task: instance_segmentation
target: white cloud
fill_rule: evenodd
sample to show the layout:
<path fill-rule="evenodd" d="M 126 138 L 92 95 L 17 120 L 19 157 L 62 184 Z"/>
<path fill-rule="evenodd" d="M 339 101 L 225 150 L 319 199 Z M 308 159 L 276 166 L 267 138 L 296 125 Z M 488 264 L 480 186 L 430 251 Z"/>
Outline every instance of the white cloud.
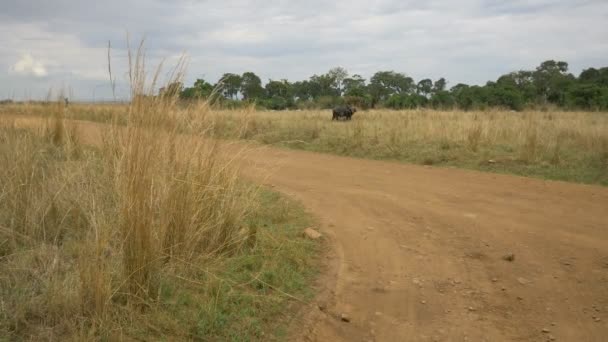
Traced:
<path fill-rule="evenodd" d="M 44 77 L 48 75 L 46 67 L 39 61 L 35 60 L 31 54 L 27 53 L 22 56 L 11 68 L 10 71 L 18 74 L 30 76 L 40 77 Z"/>

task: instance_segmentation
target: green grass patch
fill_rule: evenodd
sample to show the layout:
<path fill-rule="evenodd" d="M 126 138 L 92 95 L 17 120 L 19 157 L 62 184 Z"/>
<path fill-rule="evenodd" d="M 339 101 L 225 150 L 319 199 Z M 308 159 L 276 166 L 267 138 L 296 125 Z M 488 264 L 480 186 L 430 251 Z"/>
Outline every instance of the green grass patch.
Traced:
<path fill-rule="evenodd" d="M 291 307 L 302 301 L 308 301 L 315 295 L 310 285 L 317 273 L 319 244 L 310 240 L 302 238 L 302 230 L 313 223 L 311 218 L 298 203 L 277 193 L 264 189 L 259 194 L 259 209 L 246 223 L 256 229 L 256 240 L 251 249 L 214 263 L 197 274 L 195 278 L 197 283 L 185 281 L 175 281 L 170 278 L 165 279 L 162 301 L 173 304 L 167 306 L 167 311 L 157 317 L 158 325 L 167 325 L 170 332 L 172 327 L 180 325 L 190 327 L 187 337 L 199 340 L 228 341 L 244 341 L 281 339 L 286 332 L 287 324 L 295 311 Z"/>

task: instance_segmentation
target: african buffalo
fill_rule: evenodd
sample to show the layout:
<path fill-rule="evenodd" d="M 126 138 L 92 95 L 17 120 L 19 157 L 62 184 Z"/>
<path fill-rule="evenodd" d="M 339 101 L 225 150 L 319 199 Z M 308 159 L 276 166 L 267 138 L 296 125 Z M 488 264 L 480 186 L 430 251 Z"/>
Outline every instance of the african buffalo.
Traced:
<path fill-rule="evenodd" d="M 332 120 L 351 120 L 353 114 L 357 111 L 356 108 L 354 108 L 350 106 L 340 106 L 342 107 L 337 107 L 333 109 L 333 113 Z"/>

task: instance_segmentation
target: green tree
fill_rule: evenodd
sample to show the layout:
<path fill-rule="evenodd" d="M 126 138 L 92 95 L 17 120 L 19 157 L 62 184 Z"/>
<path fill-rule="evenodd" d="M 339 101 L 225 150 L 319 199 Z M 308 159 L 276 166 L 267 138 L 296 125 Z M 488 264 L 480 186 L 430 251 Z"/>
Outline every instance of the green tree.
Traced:
<path fill-rule="evenodd" d="M 213 93 L 214 87 L 209 83 L 202 79 L 197 79 L 194 83 L 192 87 L 184 88 L 180 94 L 180 98 L 185 99 L 194 99 L 207 98 Z"/>
<path fill-rule="evenodd" d="M 341 67 L 337 67 L 330 69 L 327 74 L 327 77 L 333 81 L 333 85 L 332 86 L 336 95 L 341 96 L 343 93 L 343 81 L 348 77 L 348 73 L 346 69 Z"/>
<path fill-rule="evenodd" d="M 339 96 L 335 87 L 335 79 L 331 76 L 327 74 L 322 75 L 314 75 L 310 78 L 309 83 L 312 96 L 316 99 L 322 96 L 328 96 L 332 97 Z"/>
<path fill-rule="evenodd" d="M 566 96 L 567 101 L 566 102 L 567 106 L 573 108 L 591 110 L 608 110 L 608 87 L 603 87 L 599 84 L 587 83 L 581 83 L 572 87 L 568 92 Z"/>
<path fill-rule="evenodd" d="M 236 99 L 238 95 L 241 90 L 241 76 L 236 74 L 230 73 L 225 73 L 221 78 L 217 86 L 221 89 L 221 93 L 227 98 L 232 99 Z"/>
<path fill-rule="evenodd" d="M 443 90 L 439 91 L 435 91 L 431 97 L 430 102 L 433 108 L 438 109 L 449 109 L 455 106 L 455 102 L 454 97 L 450 92 Z"/>
<path fill-rule="evenodd" d="M 226 98 L 222 103 L 237 107 L 241 105 L 240 94 L 243 100 L 263 99 L 264 105 L 274 109 L 287 108 L 296 105 L 301 108 L 326 108 L 345 103 L 364 108 L 373 107 L 379 104 L 392 108 L 415 108 L 423 106 L 431 106 L 435 108 L 452 108 L 457 106 L 465 110 L 495 106 L 520 110 L 529 105 L 551 103 L 561 107 L 600 110 L 608 109 L 608 67 L 584 69 L 578 77 L 568 73 L 568 63 L 562 61 L 548 60 L 543 62 L 534 70 L 521 70 L 502 75 L 495 81 L 489 81 L 483 86 L 470 86 L 461 83 L 446 91 L 447 82 L 443 77 L 434 82 L 429 79 L 423 79 L 417 83 L 405 74 L 392 71 L 377 71 L 368 82 L 359 75 L 349 76 L 347 70 L 341 67 L 332 68 L 325 74 L 312 76 L 307 80 L 291 83 L 284 79 L 278 81 L 270 80 L 263 88 L 260 78 L 252 72 L 247 72 L 240 76 L 228 73 L 224 74 L 219 84 L 219 94 Z M 180 82 L 159 90 L 162 95 L 180 94 L 181 99 L 206 98 L 214 93 L 214 86 L 199 78 L 192 87 L 184 88 Z"/>
<path fill-rule="evenodd" d="M 244 100 L 247 100 L 261 98 L 264 94 L 264 90 L 261 80 L 255 73 L 251 72 L 244 72 L 241 77 L 241 84 L 240 89 Z"/>
<path fill-rule="evenodd" d="M 373 75 L 368 86 L 368 91 L 372 98 L 372 107 L 376 105 L 379 101 L 384 101 L 394 94 L 411 94 L 415 88 L 413 79 L 404 74 L 391 71 L 379 71 Z"/>
<path fill-rule="evenodd" d="M 574 82 L 574 76 L 567 74 L 568 68 L 568 62 L 549 60 L 542 63 L 536 69 L 533 75 L 534 81 L 540 101 L 544 103 L 548 102 L 560 105 L 563 104 L 564 98 L 569 86 Z"/>
<path fill-rule="evenodd" d="M 266 93 L 266 97 L 270 99 L 275 98 L 281 98 L 285 100 L 289 105 L 293 100 L 293 92 L 291 84 L 285 79 L 279 81 L 271 80 L 266 84 L 265 89 Z"/>
<path fill-rule="evenodd" d="M 366 96 L 366 82 L 364 78 L 357 74 L 350 77 L 346 78 L 342 81 L 344 93 L 345 96 L 362 97 Z"/>
<path fill-rule="evenodd" d="M 516 88 L 521 95 L 524 103 L 530 103 L 536 100 L 537 96 L 536 92 L 536 88 L 534 84 L 534 73 L 529 71 L 518 71 L 503 75 L 496 81 L 497 85 L 504 88 L 507 87 Z"/>
<path fill-rule="evenodd" d="M 425 97 L 428 97 L 431 93 L 433 89 L 433 83 L 431 79 L 424 79 L 420 81 L 419 81 L 417 85 L 417 93 Z"/>
<path fill-rule="evenodd" d="M 485 100 L 489 106 L 498 107 L 505 107 L 510 109 L 519 111 L 523 109 L 525 104 L 524 99 L 522 95 L 516 86 L 512 85 L 501 85 L 497 83 L 486 87 L 486 91 L 488 98 Z"/>
<path fill-rule="evenodd" d="M 303 81 L 298 81 L 293 83 L 292 86 L 292 91 L 293 95 L 297 100 L 302 101 L 307 101 L 312 100 L 313 96 L 311 89 L 311 87 L 309 81 L 305 80 Z"/>
<path fill-rule="evenodd" d="M 283 110 L 287 108 L 288 106 L 288 102 L 284 97 L 274 95 L 276 96 L 273 96 L 265 102 L 268 109 L 277 110 Z"/>
<path fill-rule="evenodd" d="M 433 86 L 433 93 L 436 93 L 445 91 L 447 84 L 447 82 L 445 78 L 441 78 L 435 82 Z"/>
<path fill-rule="evenodd" d="M 389 97 L 385 102 L 385 106 L 389 108 L 398 109 L 414 109 L 426 106 L 428 102 L 428 100 L 425 96 L 417 94 L 406 94 L 403 93 L 399 94 L 394 94 Z"/>
<path fill-rule="evenodd" d="M 488 100 L 486 87 L 482 87 L 475 85 L 473 86 L 469 86 L 465 84 L 458 84 L 451 89 L 451 90 L 457 105 L 461 108 L 465 110 L 469 110 L 482 107 L 488 104 Z"/>
<path fill-rule="evenodd" d="M 579 81 L 583 83 L 593 83 L 603 87 L 608 87 L 608 67 L 598 69 L 592 68 L 586 69 L 581 73 L 579 77 Z"/>

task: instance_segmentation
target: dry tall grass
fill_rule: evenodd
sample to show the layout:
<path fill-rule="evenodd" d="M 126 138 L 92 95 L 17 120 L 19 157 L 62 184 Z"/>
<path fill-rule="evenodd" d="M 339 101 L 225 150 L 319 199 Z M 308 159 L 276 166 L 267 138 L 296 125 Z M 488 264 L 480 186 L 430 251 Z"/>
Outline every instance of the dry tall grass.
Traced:
<path fill-rule="evenodd" d="M 41 107 L 50 121 L 37 131 L 3 125 L 0 129 L 0 295 L 0 331 L 10 339 L 55 340 L 121 339 L 143 330 L 164 336 L 150 321 L 165 314 L 159 307 L 162 295 L 182 282 L 206 284 L 200 280 L 209 277 L 211 266 L 226 256 L 237 254 L 241 248 L 252 248 L 255 229 L 247 229 L 247 218 L 254 208 L 255 188 L 239 180 L 238 163 L 222 154 L 216 141 L 179 135 L 184 122 L 202 132 L 208 107 L 204 105 L 178 110 L 176 97 L 149 97 L 158 80 L 159 70 L 148 80 L 141 48 L 130 59 L 133 102 L 125 108 L 123 126 L 115 122 L 104 136 L 99 148 L 84 147 L 79 141 L 77 132 L 64 121 L 67 110 L 62 101 Z M 180 63 L 167 82 L 180 80 L 184 63 Z M 191 336 L 197 333 L 186 327 L 175 331 Z"/>
<path fill-rule="evenodd" d="M 608 185 L 608 113 L 596 112 L 573 112 L 539 111 L 515 112 L 495 110 L 471 112 L 452 111 L 416 110 L 406 111 L 376 110 L 356 113 L 352 122 L 332 122 L 330 111 L 257 111 L 252 107 L 240 110 L 201 110 L 206 114 L 199 120 L 192 120 L 192 105 L 176 107 L 179 130 L 183 132 L 196 132 L 205 136 L 217 138 L 254 140 L 265 144 L 365 158 L 398 160 L 420 164 L 452 166 L 560 180 Z M 116 105 L 83 105 L 71 106 L 66 117 L 106 122 L 114 118 L 123 124 L 128 118 L 128 107 Z M 43 105 L 16 105 L 0 106 L 0 112 L 43 114 Z"/>
<path fill-rule="evenodd" d="M 226 111 L 215 112 L 215 135 L 227 138 L 243 138 L 280 146 L 352 156 L 379 159 L 392 159 L 423 164 L 454 166 L 580 182 L 608 184 L 608 113 L 572 112 L 520 112 L 497 111 L 473 112 L 421 110 L 408 111 L 376 110 L 356 113 L 352 122 L 332 122 L 330 111 L 298 111 L 276 112 Z"/>

